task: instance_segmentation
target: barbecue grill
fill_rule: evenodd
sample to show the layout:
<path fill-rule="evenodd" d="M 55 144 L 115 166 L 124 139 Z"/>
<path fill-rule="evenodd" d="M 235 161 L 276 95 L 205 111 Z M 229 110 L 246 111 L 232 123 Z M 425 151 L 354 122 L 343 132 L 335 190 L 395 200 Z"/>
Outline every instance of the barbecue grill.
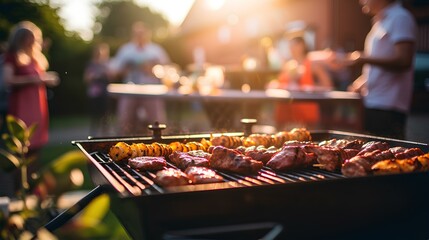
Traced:
<path fill-rule="evenodd" d="M 111 195 L 111 208 L 132 238 L 137 239 L 319 239 L 387 239 L 429 239 L 429 176 L 428 172 L 347 178 L 339 173 L 330 172 L 314 168 L 281 172 L 277 172 L 265 167 L 254 175 L 246 175 L 217 171 L 224 178 L 226 182 L 163 188 L 153 182 L 155 175 L 149 172 L 140 172 L 130 168 L 127 164 L 113 162 L 108 155 L 108 149 L 119 141 L 130 143 L 137 142 L 150 143 L 154 142 L 169 143 L 175 141 L 199 141 L 203 138 L 210 139 L 210 134 L 167 136 L 161 136 L 159 128 L 152 137 L 95 139 L 82 140 L 72 142 L 89 158 L 91 175 L 94 183 Z M 314 142 L 335 138 L 340 139 L 360 139 L 364 141 L 378 140 L 387 142 L 392 146 L 417 147 L 428 153 L 429 148 L 426 144 L 337 131 L 311 131 Z M 243 132 L 223 134 L 241 136 Z"/>

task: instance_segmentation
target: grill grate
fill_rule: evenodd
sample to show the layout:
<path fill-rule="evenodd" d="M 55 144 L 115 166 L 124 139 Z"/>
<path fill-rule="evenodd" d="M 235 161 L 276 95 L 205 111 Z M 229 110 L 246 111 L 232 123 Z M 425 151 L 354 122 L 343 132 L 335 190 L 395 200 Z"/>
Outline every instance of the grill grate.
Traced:
<path fill-rule="evenodd" d="M 266 185 L 279 184 L 285 184 L 303 182 L 319 181 L 344 178 L 344 176 L 338 173 L 330 172 L 315 168 L 307 169 L 292 170 L 285 172 L 278 172 L 274 171 L 269 168 L 264 166 L 258 173 L 259 174 L 245 176 L 240 174 L 214 170 L 224 178 L 225 182 L 230 184 L 231 187 L 245 187 Z M 155 173 L 144 171 L 141 172 L 131 168 L 125 163 L 119 163 L 112 161 L 106 153 L 98 152 L 94 152 L 89 154 L 116 179 L 130 193 L 135 196 L 144 195 L 161 194 L 167 191 L 166 190 L 154 183 Z M 178 168 L 169 162 L 168 161 L 167 166 L 173 168 Z"/>

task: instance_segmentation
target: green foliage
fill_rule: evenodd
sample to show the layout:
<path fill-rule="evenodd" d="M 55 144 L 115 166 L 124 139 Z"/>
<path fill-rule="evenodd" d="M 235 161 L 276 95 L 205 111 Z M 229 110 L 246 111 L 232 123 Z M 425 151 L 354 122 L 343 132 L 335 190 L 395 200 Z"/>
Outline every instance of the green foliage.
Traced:
<path fill-rule="evenodd" d="M 131 27 L 134 22 L 139 21 L 143 21 L 147 26 L 153 30 L 153 37 L 156 42 L 160 42 L 164 40 L 162 36 L 159 33 L 169 28 L 169 22 L 160 13 L 154 12 L 149 7 L 142 7 L 138 5 L 133 1 L 129 0 L 123 1 L 103 1 L 97 6 L 100 10 L 101 14 L 96 17 L 96 21 L 101 25 L 101 31 L 95 36 L 95 40 L 107 41 L 112 47 L 112 49 L 116 49 L 121 45 L 129 40 L 131 35 Z"/>
<path fill-rule="evenodd" d="M 80 106 L 85 106 L 85 86 L 82 79 L 84 66 L 89 61 L 90 51 L 90 44 L 82 40 L 77 33 L 66 31 L 63 25 L 63 20 L 58 16 L 59 8 L 50 6 L 49 1 L 35 0 L 1 0 L 0 6 L 0 42 L 2 46 L 7 41 L 10 31 L 14 25 L 23 20 L 27 20 L 32 22 L 39 26 L 47 43 L 49 43 L 44 50 L 44 53 L 48 59 L 50 64 L 50 70 L 58 72 L 61 82 L 59 86 L 54 89 L 49 90 L 51 112 L 60 114 L 73 113 L 82 113 L 86 110 Z"/>
<path fill-rule="evenodd" d="M 1 163 L 2 161 L 1 167 L 4 167 L 3 170 L 8 171 L 12 170 L 11 165 L 15 166 L 17 168 L 28 165 L 30 160 L 26 156 L 28 152 L 30 144 L 30 139 L 34 133 L 37 126 L 34 124 L 29 127 L 20 119 L 18 119 L 10 115 L 6 116 L 6 121 L 8 132 L 3 134 L 2 138 L 7 149 L 8 150 L 0 149 Z M 4 161 L 9 161 L 10 164 L 4 163 Z"/>

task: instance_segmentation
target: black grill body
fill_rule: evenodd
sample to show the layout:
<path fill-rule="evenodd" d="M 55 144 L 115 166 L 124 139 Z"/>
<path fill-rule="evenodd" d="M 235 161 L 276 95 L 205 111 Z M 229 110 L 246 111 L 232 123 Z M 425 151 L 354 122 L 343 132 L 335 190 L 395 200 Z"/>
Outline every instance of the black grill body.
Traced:
<path fill-rule="evenodd" d="M 195 185 L 170 188 L 162 188 L 152 183 L 153 174 L 136 172 L 125 164 L 112 163 L 107 155 L 108 149 L 118 141 L 151 143 L 155 141 L 167 143 L 174 141 L 198 141 L 204 138 L 208 139 L 210 135 L 185 135 L 181 136 L 166 136 L 156 140 L 150 137 L 134 138 L 94 139 L 73 142 L 88 156 L 93 181 L 110 189 L 111 209 L 134 239 L 261 239 L 358 239 L 429 239 L 429 172 L 418 173 L 346 178 L 339 174 L 316 169 L 306 169 L 277 173 L 265 167 L 256 175 L 252 176 L 218 172 L 227 180 L 223 183 Z M 425 152 L 429 151 L 428 144 L 417 143 L 337 131 L 315 131 L 311 133 L 314 141 L 320 141 L 334 138 L 343 139 L 379 140 L 388 142 L 391 146 L 418 147 Z"/>

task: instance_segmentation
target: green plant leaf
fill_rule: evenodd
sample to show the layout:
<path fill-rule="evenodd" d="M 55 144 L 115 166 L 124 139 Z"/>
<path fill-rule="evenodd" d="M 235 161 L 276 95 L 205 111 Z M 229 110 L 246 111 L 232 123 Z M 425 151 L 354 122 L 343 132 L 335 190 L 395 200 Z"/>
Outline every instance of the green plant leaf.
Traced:
<path fill-rule="evenodd" d="M 16 145 L 14 140 L 11 135 L 5 133 L 5 134 L 2 135 L 2 138 L 7 149 L 11 152 L 19 154 L 20 151 L 17 145 Z M 20 143 L 19 145 L 21 145 Z"/>
<path fill-rule="evenodd" d="M 7 172 L 9 172 L 17 168 L 21 165 L 21 161 L 14 155 L 7 151 L 3 149 L 0 149 L 0 168 Z"/>
<path fill-rule="evenodd" d="M 21 155 L 26 154 L 25 150 L 25 146 L 17 137 L 13 136 L 11 136 L 11 140 L 16 147 L 16 153 Z"/>
<path fill-rule="evenodd" d="M 7 127 L 11 135 L 14 136 L 24 143 L 25 140 L 25 131 L 27 128 L 27 126 L 24 121 L 11 115 L 7 115 L 6 118 Z"/>
<path fill-rule="evenodd" d="M 38 124 L 36 123 L 32 124 L 26 131 L 26 137 L 28 141 L 30 140 L 38 126 Z"/>

